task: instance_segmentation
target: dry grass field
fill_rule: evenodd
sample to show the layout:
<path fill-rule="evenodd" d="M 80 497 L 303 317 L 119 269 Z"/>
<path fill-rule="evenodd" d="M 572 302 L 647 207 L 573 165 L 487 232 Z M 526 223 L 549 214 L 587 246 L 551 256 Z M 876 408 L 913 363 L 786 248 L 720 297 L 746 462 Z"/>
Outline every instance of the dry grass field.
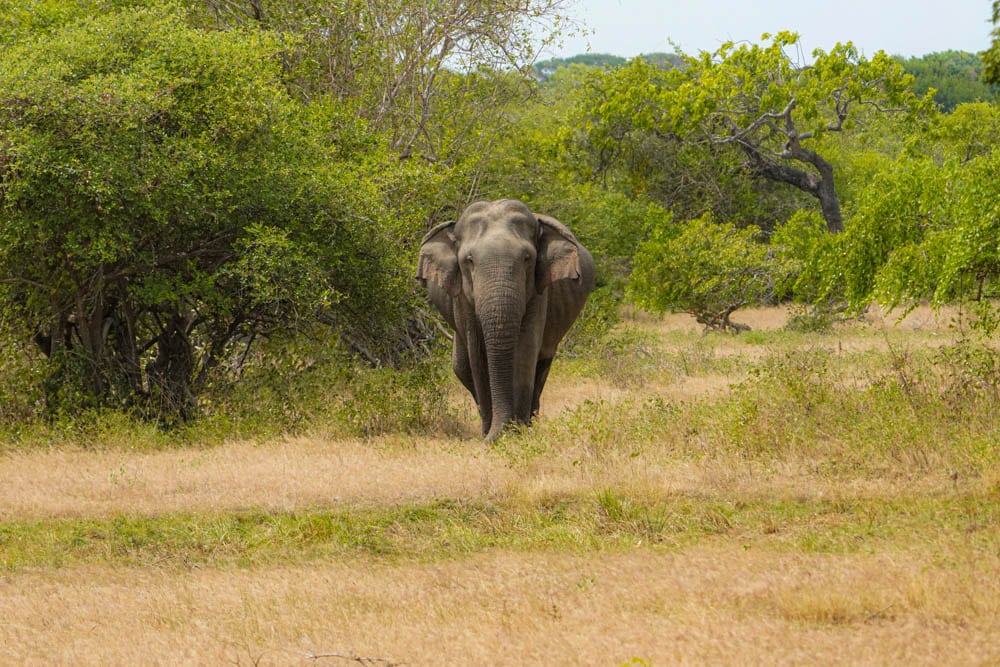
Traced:
<path fill-rule="evenodd" d="M 681 664 L 1000 665 L 1000 415 L 997 410 L 997 372 L 973 352 L 946 354 L 962 336 L 947 316 L 919 309 L 901 321 L 875 316 L 815 334 L 787 330 L 788 310 L 762 308 L 735 318 L 754 327 L 742 336 L 704 335 L 687 316 L 630 320 L 615 342 L 584 356 L 556 361 L 538 424 L 485 450 L 476 437 L 472 403 L 452 382 L 450 400 L 464 435 L 397 434 L 345 439 L 326 429 L 264 442 L 229 442 L 218 446 L 130 447 L 125 444 L 0 449 L 0 664 L 473 665 L 666 665 Z"/>

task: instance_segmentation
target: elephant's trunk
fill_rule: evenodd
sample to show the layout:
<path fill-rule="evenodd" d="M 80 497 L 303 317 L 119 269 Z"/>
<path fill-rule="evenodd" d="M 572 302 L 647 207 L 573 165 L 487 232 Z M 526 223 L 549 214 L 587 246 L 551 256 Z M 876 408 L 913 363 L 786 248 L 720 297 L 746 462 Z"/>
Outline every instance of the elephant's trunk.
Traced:
<path fill-rule="evenodd" d="M 492 417 L 490 429 L 485 439 L 489 442 L 496 439 L 507 425 L 515 420 L 514 377 L 515 357 L 519 333 L 524 312 L 524 288 L 512 280 L 492 282 L 489 296 L 484 300 L 477 296 L 477 308 L 483 333 L 492 403 Z"/>

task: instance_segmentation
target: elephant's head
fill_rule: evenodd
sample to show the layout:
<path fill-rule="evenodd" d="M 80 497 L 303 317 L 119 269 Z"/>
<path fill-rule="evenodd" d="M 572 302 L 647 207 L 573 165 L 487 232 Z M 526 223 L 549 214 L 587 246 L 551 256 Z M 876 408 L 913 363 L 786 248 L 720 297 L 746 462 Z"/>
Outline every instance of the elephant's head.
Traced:
<path fill-rule="evenodd" d="M 456 302 L 456 321 L 463 309 L 474 314 L 474 322 L 457 323 L 456 330 L 475 326 L 474 336 L 481 335 L 488 365 L 489 387 L 493 410 L 492 435 L 513 417 L 514 354 L 520 337 L 530 329 L 525 317 L 531 303 L 556 280 L 581 278 L 580 246 L 568 228 L 553 218 L 533 213 L 526 205 L 514 200 L 501 200 L 493 202 L 478 202 L 469 206 L 456 222 L 440 224 L 423 239 L 416 278 L 428 287 L 432 298 L 441 309 L 441 301 L 450 298 Z M 544 313 L 531 315 L 542 317 L 539 327 L 544 326 Z M 458 336 L 468 331 L 457 331 Z"/>

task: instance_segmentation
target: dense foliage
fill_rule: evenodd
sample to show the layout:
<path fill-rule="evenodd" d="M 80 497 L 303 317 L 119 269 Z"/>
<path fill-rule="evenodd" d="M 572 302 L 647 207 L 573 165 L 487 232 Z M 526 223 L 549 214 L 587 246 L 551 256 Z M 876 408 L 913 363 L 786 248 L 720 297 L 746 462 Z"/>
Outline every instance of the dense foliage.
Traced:
<path fill-rule="evenodd" d="M 988 305 L 1000 272 L 999 111 L 991 88 L 977 81 L 979 57 L 954 51 L 907 60 L 861 55 L 848 41 L 801 62 L 797 35 L 788 32 L 699 54 L 658 54 L 628 62 L 606 54 L 537 62 L 541 49 L 567 27 L 562 0 L 421 0 L 417 1 L 193 0 L 22 3 L 0 0 L 0 320 L 3 421 L 71 414 L 85 407 L 127 409 L 169 424 L 205 411 L 229 415 L 240 400 L 225 393 L 239 379 L 247 395 L 283 396 L 279 413 L 298 414 L 291 385 L 305 368 L 324 378 L 354 377 L 329 368 L 356 359 L 427 378 L 420 360 L 439 351 L 440 327 L 411 279 L 415 250 L 424 231 L 478 198 L 515 197 L 570 224 L 598 260 L 598 289 L 569 348 L 578 351 L 607 334 L 624 300 L 648 309 L 688 311 L 710 328 L 743 330 L 730 316 L 742 306 L 788 300 L 861 311 L 874 299 L 893 304 L 974 300 Z M 987 78 L 995 48 L 981 60 Z"/>
<path fill-rule="evenodd" d="M 897 63 L 880 51 L 868 60 L 850 43 L 837 45 L 828 53 L 817 49 L 808 68 L 788 54 L 797 50 L 799 37 L 793 33 L 778 33 L 767 45 L 726 43 L 713 53 L 685 59 L 684 66 L 664 69 L 639 60 L 611 75 L 615 78 L 591 112 L 594 123 L 592 138 L 598 152 L 611 152 L 624 135 L 636 132 L 656 137 L 665 142 L 702 143 L 738 155 L 743 170 L 757 177 L 792 186 L 816 198 L 832 233 L 844 230 L 833 165 L 815 147 L 826 134 L 846 131 L 863 119 L 867 109 L 918 114 L 930 111 L 929 98 L 918 98 L 910 88 L 912 80 Z"/>
<path fill-rule="evenodd" d="M 0 124 L 5 160 L 0 259 L 7 313 L 22 320 L 57 366 L 59 390 L 71 385 L 96 401 L 130 405 L 142 396 L 158 411 L 189 417 L 198 387 L 239 341 L 246 343 L 274 326 L 323 311 L 363 329 L 386 325 L 368 317 L 374 304 L 401 303 L 394 284 L 398 264 L 384 236 L 367 233 L 383 217 L 379 192 L 358 173 L 358 163 L 379 164 L 379 142 L 345 112 L 319 101 L 304 105 L 290 98 L 282 82 L 278 55 L 288 47 L 285 38 L 263 31 L 211 34 L 188 27 L 174 11 L 141 9 L 109 13 L 69 25 L 11 47 L 0 77 Z"/>

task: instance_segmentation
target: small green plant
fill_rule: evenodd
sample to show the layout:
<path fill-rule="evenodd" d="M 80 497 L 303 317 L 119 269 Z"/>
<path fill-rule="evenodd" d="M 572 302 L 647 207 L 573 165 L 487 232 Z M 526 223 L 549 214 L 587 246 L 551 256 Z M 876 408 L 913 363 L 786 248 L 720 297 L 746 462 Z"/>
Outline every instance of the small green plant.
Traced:
<path fill-rule="evenodd" d="M 799 333 L 826 333 L 833 329 L 834 316 L 830 308 L 824 304 L 816 305 L 799 305 L 793 306 L 788 320 L 785 327 L 788 331 Z"/>
<path fill-rule="evenodd" d="M 985 401 L 995 404 L 1000 400 L 1000 351 L 981 341 L 965 339 L 951 345 L 942 347 L 934 356 L 934 369 L 943 376 L 937 384 L 940 395 L 957 410 L 964 412 Z"/>
<path fill-rule="evenodd" d="M 653 379 L 663 379 L 666 359 L 655 336 L 634 326 L 622 325 L 612 329 L 587 346 L 585 355 L 581 352 L 570 357 L 571 362 L 570 366 L 576 373 L 604 378 L 621 387 L 639 387 Z"/>
<path fill-rule="evenodd" d="M 653 667 L 654 663 L 651 659 L 647 659 L 638 657 L 634 657 L 618 666 L 621 667 Z"/>

